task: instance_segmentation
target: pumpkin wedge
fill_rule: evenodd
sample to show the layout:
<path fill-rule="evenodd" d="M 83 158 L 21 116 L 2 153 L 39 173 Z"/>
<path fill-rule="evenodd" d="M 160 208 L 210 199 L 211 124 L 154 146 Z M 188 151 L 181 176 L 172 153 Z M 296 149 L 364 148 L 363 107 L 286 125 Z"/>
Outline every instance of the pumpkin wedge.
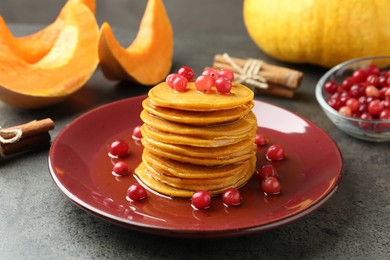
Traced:
<path fill-rule="evenodd" d="M 94 15 L 88 7 L 81 3 L 75 3 L 68 11 L 64 20 L 64 25 L 62 29 L 59 33 L 50 51 L 37 62 L 32 64 L 26 61 L 12 52 L 8 52 L 0 51 L 0 99 L 7 103 L 18 107 L 27 108 L 36 108 L 48 106 L 59 102 L 63 100 L 70 94 L 81 88 L 84 84 L 92 75 L 95 70 L 98 63 L 97 46 L 99 34 L 99 29 Z"/>
<path fill-rule="evenodd" d="M 95 0 L 68 0 L 55 21 L 43 29 L 33 34 L 20 37 L 15 37 L 8 28 L 3 18 L 0 15 L 0 49 L 8 46 L 15 54 L 29 63 L 34 63 L 38 61 L 51 50 L 58 36 L 65 25 L 65 21 L 68 13 L 75 4 L 81 3 L 85 5 L 94 13 L 96 8 Z"/>
<path fill-rule="evenodd" d="M 174 39 L 173 41 L 173 30 L 162 0 L 149 0 L 136 37 L 132 43 L 127 48 L 123 48 L 116 39 L 109 24 L 107 22 L 103 24 L 100 32 L 99 47 L 98 47 L 100 66 L 105 77 L 110 80 L 125 80 L 134 81 L 144 85 L 153 85 L 162 81 L 170 71 L 172 64 Z"/>

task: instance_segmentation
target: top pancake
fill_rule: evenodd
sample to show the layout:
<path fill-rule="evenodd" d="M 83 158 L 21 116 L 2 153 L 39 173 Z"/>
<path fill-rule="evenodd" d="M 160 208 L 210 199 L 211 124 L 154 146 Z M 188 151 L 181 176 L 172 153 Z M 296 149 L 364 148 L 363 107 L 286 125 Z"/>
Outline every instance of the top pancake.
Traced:
<path fill-rule="evenodd" d="M 178 92 L 171 88 L 164 82 L 162 82 L 151 89 L 148 94 L 150 99 L 150 104 L 154 106 L 159 106 L 181 110 L 196 111 L 209 111 L 229 109 L 239 107 L 244 105 L 253 99 L 254 93 L 247 87 L 236 82 L 234 82 L 230 94 L 217 94 L 213 88 L 210 93 L 205 94 L 197 91 L 194 82 L 188 82 L 187 89 L 185 92 Z"/>

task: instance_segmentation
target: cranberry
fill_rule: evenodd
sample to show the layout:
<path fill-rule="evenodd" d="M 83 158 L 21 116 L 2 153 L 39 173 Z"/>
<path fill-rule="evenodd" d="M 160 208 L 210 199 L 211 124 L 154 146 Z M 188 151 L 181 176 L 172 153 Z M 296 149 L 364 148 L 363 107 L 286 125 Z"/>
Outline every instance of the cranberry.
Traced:
<path fill-rule="evenodd" d="M 167 76 L 165 82 L 166 80 L 167 85 L 171 88 L 173 88 L 173 82 L 178 75 L 179 74 L 173 73 L 171 74 L 170 74 Z"/>
<path fill-rule="evenodd" d="M 354 80 L 351 78 L 345 78 L 347 79 L 343 80 L 342 84 L 342 88 L 347 91 L 349 91 L 352 85 L 353 83 L 354 85 Z"/>
<path fill-rule="evenodd" d="M 369 74 L 379 75 L 381 70 L 380 69 L 377 65 L 373 64 L 369 64 L 366 69 L 367 70 Z"/>
<path fill-rule="evenodd" d="M 368 111 L 372 116 L 376 116 L 379 115 L 384 108 L 383 102 L 381 100 L 377 99 L 376 99 L 372 101 L 368 104 Z"/>
<path fill-rule="evenodd" d="M 360 107 L 360 103 L 357 99 L 353 98 L 351 98 L 347 100 L 346 105 L 347 106 L 350 108 L 351 112 L 355 112 L 358 111 L 359 105 Z"/>
<path fill-rule="evenodd" d="M 277 178 L 273 177 L 266 177 L 261 183 L 261 188 L 263 192 L 267 195 L 272 195 L 279 194 L 281 190 L 281 186 L 279 181 Z"/>
<path fill-rule="evenodd" d="M 356 84 L 352 85 L 349 91 L 351 97 L 358 98 L 364 95 L 365 93 L 365 87 L 363 85 L 359 84 Z"/>
<path fill-rule="evenodd" d="M 213 82 L 214 80 L 213 85 L 214 83 L 216 80 L 217 78 L 218 80 L 219 75 L 217 70 L 213 68 L 209 68 L 205 69 L 202 73 L 202 75 L 206 76 L 210 76 L 213 80 Z"/>
<path fill-rule="evenodd" d="M 202 75 L 198 77 L 197 78 L 195 82 L 196 87 L 199 92 L 206 93 L 210 92 L 210 91 L 214 84 L 214 81 L 211 76 L 203 75 Z"/>
<path fill-rule="evenodd" d="M 226 78 L 232 82 L 234 81 L 234 73 L 231 71 L 227 69 L 221 69 L 218 73 L 219 77 L 222 77 Z"/>
<path fill-rule="evenodd" d="M 371 128 L 372 124 L 367 122 L 359 122 L 359 126 L 364 130 L 369 130 Z M 367 112 L 364 112 L 362 113 L 360 118 L 364 120 L 372 120 L 372 118 L 371 114 Z"/>
<path fill-rule="evenodd" d="M 330 94 L 332 94 L 336 93 L 336 92 L 338 88 L 338 87 L 337 83 L 333 81 L 328 81 L 330 82 L 326 82 L 324 86 L 325 91 Z"/>
<path fill-rule="evenodd" d="M 266 165 L 263 165 L 257 174 L 260 181 L 264 180 L 267 177 L 277 177 L 277 171 L 273 165 L 269 164 L 264 164 Z"/>
<path fill-rule="evenodd" d="M 209 192 L 205 190 L 200 190 L 198 191 L 197 191 L 193 194 L 191 199 L 192 203 L 192 206 L 197 209 L 206 209 L 210 207 L 211 205 L 211 196 Z"/>
<path fill-rule="evenodd" d="M 225 190 L 222 195 L 222 198 L 224 205 L 229 206 L 236 206 L 240 205 L 241 201 L 241 197 L 240 193 L 237 188 L 230 188 L 226 190 Z"/>
<path fill-rule="evenodd" d="M 360 82 L 365 81 L 368 75 L 367 71 L 363 69 L 357 69 L 352 75 L 352 77 L 357 81 L 355 82 Z"/>
<path fill-rule="evenodd" d="M 370 85 L 366 87 L 365 91 L 365 95 L 369 97 L 371 97 L 378 98 L 380 94 L 379 90 L 374 86 L 372 85 Z"/>
<path fill-rule="evenodd" d="M 347 106 L 342 106 L 338 111 L 339 113 L 344 115 L 347 116 L 352 116 L 352 112 L 350 108 Z"/>
<path fill-rule="evenodd" d="M 376 75 L 372 74 L 368 76 L 366 80 L 366 82 L 370 84 L 370 85 L 374 85 L 375 86 L 379 85 L 379 77 Z"/>
<path fill-rule="evenodd" d="M 138 140 L 142 139 L 142 137 L 141 126 L 136 126 L 134 129 L 132 134 L 132 138 Z"/>
<path fill-rule="evenodd" d="M 282 145 L 278 144 L 274 144 L 269 147 L 266 152 L 266 158 L 271 161 L 283 160 L 286 156 L 285 150 L 284 149 Z"/>
<path fill-rule="evenodd" d="M 269 141 L 264 135 L 260 134 L 256 134 L 255 144 L 259 146 L 261 146 L 266 145 Z"/>
<path fill-rule="evenodd" d="M 327 103 L 334 109 L 337 110 L 339 110 L 342 105 L 342 104 L 339 98 L 330 98 Z"/>
<path fill-rule="evenodd" d="M 138 201 L 146 198 L 147 194 L 145 189 L 142 185 L 138 184 L 132 184 L 127 191 L 127 197 L 132 201 Z"/>
<path fill-rule="evenodd" d="M 115 157 L 124 157 L 128 155 L 129 147 L 127 143 L 123 140 L 122 139 L 118 139 L 118 140 L 113 141 L 110 146 L 110 155 L 114 156 Z"/>
<path fill-rule="evenodd" d="M 215 84 L 216 88 L 219 93 L 226 94 L 230 93 L 230 92 L 232 88 L 232 84 L 230 80 L 226 78 L 221 77 L 217 79 L 216 78 Z"/>
<path fill-rule="evenodd" d="M 127 163 L 122 161 L 118 161 L 120 162 L 116 162 L 113 168 L 113 173 L 114 173 L 118 175 L 127 175 L 129 172 L 129 168 Z"/>
<path fill-rule="evenodd" d="M 390 109 L 388 108 L 384 108 L 386 109 L 383 109 L 379 115 L 379 119 L 384 120 L 389 120 L 390 118 Z"/>
<path fill-rule="evenodd" d="M 189 82 L 194 80 L 194 71 L 188 66 L 182 66 L 178 71 L 178 75 L 185 77 Z"/>
<path fill-rule="evenodd" d="M 173 80 L 173 87 L 176 91 L 181 92 L 187 91 L 186 90 L 188 82 L 187 78 L 183 77 L 184 76 L 177 75 Z"/>

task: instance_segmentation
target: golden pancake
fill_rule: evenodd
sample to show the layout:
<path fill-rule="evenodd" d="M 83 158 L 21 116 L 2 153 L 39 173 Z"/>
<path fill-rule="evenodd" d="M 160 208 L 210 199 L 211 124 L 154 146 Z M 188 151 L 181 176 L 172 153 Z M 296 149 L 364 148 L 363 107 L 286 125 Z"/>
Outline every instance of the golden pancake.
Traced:
<path fill-rule="evenodd" d="M 199 147 L 184 145 L 179 145 L 163 143 L 151 138 L 143 138 L 141 141 L 144 147 L 148 148 L 152 150 L 158 149 L 163 151 L 169 153 L 181 156 L 198 158 L 217 159 L 221 160 L 224 159 L 228 159 L 232 157 L 232 155 L 236 156 L 240 156 L 248 153 L 248 151 L 251 151 L 254 145 L 255 137 L 251 137 L 243 140 L 238 143 L 226 146 L 209 148 L 210 147 Z"/>
<path fill-rule="evenodd" d="M 206 179 L 211 178 L 218 178 L 236 174 L 243 165 L 249 163 L 249 160 L 235 164 L 226 165 L 218 166 L 204 166 L 185 163 L 180 162 L 157 156 L 152 153 L 146 149 L 142 156 L 142 161 L 144 162 L 163 174 L 170 176 L 173 176 L 181 178 Z"/>
<path fill-rule="evenodd" d="M 172 88 L 170 88 L 164 81 L 151 89 L 148 94 L 150 99 L 150 104 L 154 106 L 161 107 L 172 108 L 180 110 L 199 111 L 209 111 L 230 109 L 243 106 L 254 98 L 254 92 L 247 87 L 236 82 L 232 82 L 233 87 L 232 88 L 230 94 L 217 94 L 213 88 L 212 93 L 205 94 L 197 91 L 194 82 L 188 82 L 187 89 L 185 92 L 177 92 Z"/>
<path fill-rule="evenodd" d="M 172 197 L 191 197 L 195 190 L 197 189 L 191 190 L 185 187 L 186 188 L 176 188 L 170 185 L 164 183 L 158 179 L 155 179 L 153 175 L 150 171 L 145 165 L 146 164 L 142 163 L 135 169 L 135 173 L 142 182 L 149 187 L 158 192 Z M 251 161 L 250 167 L 248 167 L 247 171 L 238 179 L 233 183 L 229 183 L 223 188 L 218 189 L 214 190 L 208 190 L 212 194 L 218 194 L 222 192 L 228 188 L 234 187 L 238 188 L 245 184 L 252 176 L 255 171 L 256 161 L 255 155 Z"/>
<path fill-rule="evenodd" d="M 222 123 L 235 121 L 241 118 L 250 112 L 254 105 L 253 101 L 249 101 L 249 102 L 242 106 L 230 109 L 211 111 L 204 112 L 180 110 L 169 108 L 151 106 L 149 97 L 142 102 L 142 104 L 144 109 L 149 112 L 149 113 L 168 121 L 175 122 L 183 124 L 188 124 L 202 126 Z"/>
<path fill-rule="evenodd" d="M 180 178 L 174 177 L 167 175 L 162 174 L 161 172 L 157 171 L 152 167 L 145 162 L 143 162 L 145 166 L 154 179 L 175 188 L 197 191 L 195 190 L 208 190 L 208 191 L 225 189 L 227 187 L 238 182 L 240 180 L 246 175 L 251 165 L 250 163 L 246 164 L 242 164 L 238 172 L 234 174 L 227 176 L 216 178 L 200 179 Z"/>
<path fill-rule="evenodd" d="M 149 114 L 145 109 L 141 113 L 141 118 L 144 123 L 151 127 L 160 131 L 177 134 L 184 135 L 194 136 L 205 139 L 222 139 L 239 138 L 247 136 L 250 131 L 255 127 L 257 127 L 256 117 L 253 112 L 250 112 L 246 115 L 240 119 L 234 122 L 226 124 L 222 124 L 214 125 L 206 127 L 202 126 L 183 125 L 178 123 L 171 122 Z"/>
<path fill-rule="evenodd" d="M 152 138 L 160 141 L 166 143 L 182 145 L 187 145 L 199 147 L 218 147 L 225 146 L 236 143 L 242 141 L 243 137 L 238 138 L 222 139 L 203 139 L 192 136 L 172 134 L 158 130 L 143 124 L 141 128 L 141 131 L 143 138 Z M 257 125 L 253 130 L 246 135 L 246 137 L 254 136 L 253 135 L 257 129 Z"/>
<path fill-rule="evenodd" d="M 200 165 L 211 166 L 220 165 L 224 165 L 238 163 L 246 160 L 253 156 L 256 153 L 257 149 L 255 146 L 252 146 L 252 149 L 248 151 L 244 154 L 238 155 L 237 156 L 232 153 L 230 157 L 220 158 L 208 158 L 200 157 L 202 158 L 191 157 L 185 156 L 181 154 L 175 154 L 158 148 L 154 146 L 149 143 L 143 142 L 145 149 L 149 149 L 153 153 L 158 156 L 182 162 Z"/>

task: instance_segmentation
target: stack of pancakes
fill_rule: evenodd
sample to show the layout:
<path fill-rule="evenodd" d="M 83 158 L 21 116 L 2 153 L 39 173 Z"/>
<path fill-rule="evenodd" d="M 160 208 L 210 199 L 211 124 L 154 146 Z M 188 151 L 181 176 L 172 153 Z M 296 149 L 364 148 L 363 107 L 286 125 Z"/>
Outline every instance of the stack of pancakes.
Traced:
<path fill-rule="evenodd" d="M 149 97 L 144 100 L 141 118 L 144 123 L 141 129 L 143 137 L 142 142 L 144 149 L 142 157 L 142 162 L 135 171 L 140 180 L 150 188 L 160 193 L 174 197 L 191 197 L 196 190 L 207 190 L 212 194 L 217 194 L 230 187 L 239 187 L 246 183 L 255 171 L 256 163 L 256 147 L 254 143 L 257 127 L 257 120 L 252 111 L 253 105 L 253 92 L 245 86 L 234 82 L 231 93 L 227 95 L 213 92 L 206 94 L 197 92 L 193 82 L 188 83 L 186 92 L 177 92 L 164 82 L 156 86 L 149 91 Z"/>

